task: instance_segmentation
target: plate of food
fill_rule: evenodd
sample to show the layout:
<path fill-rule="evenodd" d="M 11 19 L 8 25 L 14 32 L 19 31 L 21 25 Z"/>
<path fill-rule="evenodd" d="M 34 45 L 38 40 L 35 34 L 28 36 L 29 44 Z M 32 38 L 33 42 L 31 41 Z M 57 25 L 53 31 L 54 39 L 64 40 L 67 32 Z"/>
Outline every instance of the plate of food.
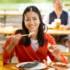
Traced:
<path fill-rule="evenodd" d="M 47 66 L 43 63 L 35 61 L 33 62 L 25 62 L 19 63 L 15 66 L 22 69 L 23 70 L 23 69 L 26 70 L 38 70 L 45 69 Z"/>
<path fill-rule="evenodd" d="M 55 66 L 66 67 L 67 67 L 67 64 L 60 62 L 56 62 L 51 65 Z"/>

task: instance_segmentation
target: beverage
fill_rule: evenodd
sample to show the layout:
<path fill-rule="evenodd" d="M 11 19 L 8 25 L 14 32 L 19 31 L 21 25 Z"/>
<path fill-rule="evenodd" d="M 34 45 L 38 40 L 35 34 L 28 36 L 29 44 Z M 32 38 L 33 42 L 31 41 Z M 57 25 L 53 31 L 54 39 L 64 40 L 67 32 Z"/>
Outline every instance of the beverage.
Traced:
<path fill-rule="evenodd" d="M 59 19 L 55 19 L 54 21 L 56 25 L 55 28 L 58 29 L 59 29 L 61 24 L 61 20 Z"/>

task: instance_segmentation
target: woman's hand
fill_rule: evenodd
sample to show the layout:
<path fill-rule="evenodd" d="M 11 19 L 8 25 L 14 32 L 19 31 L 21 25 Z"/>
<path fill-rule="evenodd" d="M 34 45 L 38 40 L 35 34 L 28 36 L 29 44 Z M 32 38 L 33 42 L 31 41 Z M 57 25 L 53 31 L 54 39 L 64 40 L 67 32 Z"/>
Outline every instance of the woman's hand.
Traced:
<path fill-rule="evenodd" d="M 67 59 L 60 50 L 59 51 L 58 45 L 54 45 L 56 46 L 51 46 L 51 49 L 49 49 L 55 57 L 56 58 L 56 62 L 57 61 L 65 63 L 68 63 L 68 60 Z"/>
<path fill-rule="evenodd" d="M 35 34 L 35 32 L 30 32 L 28 36 L 29 37 L 33 37 Z"/>
<path fill-rule="evenodd" d="M 9 52 L 10 52 L 14 49 L 15 45 L 17 45 L 21 37 L 21 35 L 19 34 L 14 35 L 8 36 L 8 38 L 3 47 L 3 49 Z"/>

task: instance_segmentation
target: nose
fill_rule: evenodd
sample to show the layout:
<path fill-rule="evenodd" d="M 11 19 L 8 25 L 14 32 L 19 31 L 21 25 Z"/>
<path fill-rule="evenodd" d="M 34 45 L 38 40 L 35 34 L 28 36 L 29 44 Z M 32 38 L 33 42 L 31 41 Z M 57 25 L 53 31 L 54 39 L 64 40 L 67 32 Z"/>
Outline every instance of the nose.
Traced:
<path fill-rule="evenodd" d="M 30 23 L 32 25 L 34 25 L 34 22 L 31 18 Z"/>

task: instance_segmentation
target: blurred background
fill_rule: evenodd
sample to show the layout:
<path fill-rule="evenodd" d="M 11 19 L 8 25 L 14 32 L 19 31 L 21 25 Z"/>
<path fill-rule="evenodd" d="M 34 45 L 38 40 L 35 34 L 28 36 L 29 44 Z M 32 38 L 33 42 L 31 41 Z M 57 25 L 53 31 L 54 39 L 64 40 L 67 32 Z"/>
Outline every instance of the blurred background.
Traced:
<path fill-rule="evenodd" d="M 48 17 L 50 12 L 52 12 L 53 8 L 53 0 L 0 0 L 0 52 L 4 51 L 2 49 L 2 47 L 6 39 L 7 34 L 8 35 L 11 35 L 15 30 L 21 28 L 22 18 L 22 14 L 25 8 L 30 5 L 34 5 L 38 7 L 41 12 L 43 20 L 45 24 L 48 24 Z M 70 0 L 62 0 L 63 5 L 63 9 L 67 11 L 69 15 L 69 21 L 68 22 L 70 26 Z"/>
<path fill-rule="evenodd" d="M 48 23 L 48 17 L 49 13 L 53 10 L 53 0 L 38 0 L 40 1 L 36 0 L 0 0 L 0 25 L 3 26 L 11 26 L 12 24 L 12 26 L 21 28 L 22 14 L 22 13 L 24 10 L 26 6 L 31 5 L 36 5 L 40 10 L 42 14 L 43 20 L 45 24 Z M 64 7 L 63 8 L 70 13 L 70 0 L 61 0 L 63 1 L 63 5 Z"/>

